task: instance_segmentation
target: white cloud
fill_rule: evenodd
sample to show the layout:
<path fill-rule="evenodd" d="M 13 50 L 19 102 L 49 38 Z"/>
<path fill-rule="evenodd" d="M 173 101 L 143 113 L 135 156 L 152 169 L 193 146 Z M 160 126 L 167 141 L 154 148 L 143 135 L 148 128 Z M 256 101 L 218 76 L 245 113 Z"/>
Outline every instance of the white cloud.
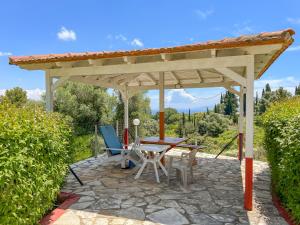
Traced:
<path fill-rule="evenodd" d="M 300 45 L 296 46 L 292 46 L 287 49 L 287 51 L 300 51 Z"/>
<path fill-rule="evenodd" d="M 36 89 L 32 89 L 26 90 L 27 94 L 27 96 L 29 99 L 36 100 L 41 100 L 42 94 L 45 93 L 45 90 L 44 90 L 37 88 Z M 6 90 L 7 89 L 1 89 L 0 91 L 0 95 L 4 95 Z"/>
<path fill-rule="evenodd" d="M 175 89 L 167 92 L 166 99 L 166 104 L 168 104 L 177 101 L 178 99 L 182 99 L 183 101 L 194 102 L 198 99 L 184 90 L 186 89 Z"/>
<path fill-rule="evenodd" d="M 42 95 L 45 93 L 45 90 L 43 90 L 38 88 L 36 89 L 26 90 L 27 94 L 27 97 L 30 99 L 37 100 L 41 100 Z"/>
<path fill-rule="evenodd" d="M 212 108 L 215 104 L 219 102 L 220 94 L 225 92 L 224 88 L 216 88 L 212 89 L 174 89 L 165 91 L 165 107 L 171 107 L 176 109 L 179 111 L 188 111 L 189 108 L 193 111 L 205 111 L 207 107 Z M 151 91 L 147 93 L 151 101 L 151 108 L 154 112 L 158 111 L 159 101 L 158 91 Z"/>
<path fill-rule="evenodd" d="M 290 17 L 286 19 L 287 21 L 288 22 L 292 24 L 296 24 L 300 25 L 300 18 L 292 18 Z"/>
<path fill-rule="evenodd" d="M 115 40 L 116 41 L 122 42 L 128 45 L 130 45 L 136 47 L 143 47 L 144 45 L 144 43 L 140 40 L 142 39 L 137 38 L 133 38 L 131 41 L 129 38 L 122 34 L 112 35 L 113 34 L 108 34 L 106 37 L 108 40 L 113 41 Z"/>
<path fill-rule="evenodd" d="M 9 52 L 1 52 L 0 50 L 0 57 L 3 56 L 9 56 L 13 54 Z"/>
<path fill-rule="evenodd" d="M 232 35 L 236 36 L 240 36 L 242 35 L 254 33 L 255 29 L 254 31 L 253 25 L 252 27 L 249 23 L 249 21 L 246 21 L 240 24 L 234 24 L 233 32 L 232 33 L 231 31 Z"/>
<path fill-rule="evenodd" d="M 131 45 L 134 46 L 139 47 L 143 47 L 144 46 L 143 42 L 139 39 L 138 38 L 134 38 L 131 42 Z"/>
<path fill-rule="evenodd" d="M 206 18 L 214 13 L 214 10 L 211 9 L 207 10 L 203 10 L 205 11 L 201 10 L 197 9 L 198 10 L 195 10 L 196 15 L 201 19 L 203 20 L 208 19 Z"/>
<path fill-rule="evenodd" d="M 115 39 L 118 40 L 124 41 L 125 43 L 127 41 L 127 37 L 123 36 L 125 35 L 119 34 L 117 35 L 115 35 Z"/>
<path fill-rule="evenodd" d="M 256 81 L 255 82 L 255 92 L 258 92 L 259 96 L 261 93 L 263 88 L 265 88 L 265 86 L 267 83 L 271 85 L 270 86 L 272 90 L 276 90 L 281 87 L 282 87 L 287 90 L 293 94 L 296 86 L 299 85 L 300 81 L 300 80 L 299 80 L 292 76 L 288 76 L 280 79 L 263 79 Z"/>
<path fill-rule="evenodd" d="M 62 26 L 60 30 L 57 34 L 58 39 L 65 41 L 75 41 L 77 39 L 76 34 L 73 30 L 68 30 L 67 28 L 63 27 Z"/>

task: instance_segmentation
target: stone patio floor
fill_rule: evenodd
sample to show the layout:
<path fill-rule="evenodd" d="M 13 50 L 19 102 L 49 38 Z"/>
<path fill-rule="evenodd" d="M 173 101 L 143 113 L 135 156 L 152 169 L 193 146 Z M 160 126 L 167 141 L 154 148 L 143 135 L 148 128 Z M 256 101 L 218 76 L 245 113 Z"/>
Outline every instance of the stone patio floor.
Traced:
<path fill-rule="evenodd" d="M 62 216 L 53 225 L 134 225 L 139 224 L 143 225 L 164 224 L 174 225 L 189 224 L 207 225 L 234 224 L 272 225 L 278 224 L 283 225 L 288 224 L 279 215 L 277 210 L 272 203 L 270 191 L 270 177 L 268 165 L 264 162 L 254 161 L 254 211 L 245 211 L 243 207 L 243 187 L 244 165 L 234 158 L 222 156 L 215 160 L 213 155 L 198 153 L 197 158 L 198 163 L 194 168 L 194 183 L 190 185 L 189 190 L 183 190 L 174 177 L 168 187 L 165 175 L 161 177 L 161 183 L 156 183 L 152 167 L 137 180 L 134 179 L 135 169 L 122 169 L 114 163 L 105 162 L 106 155 L 102 155 L 97 158 L 91 158 L 77 163 L 72 166 L 84 183 L 84 187 L 80 185 L 71 174 L 66 178 L 66 182 L 62 191 L 76 193 L 81 196 L 79 201 L 70 206 Z M 180 150 L 172 150 L 167 154 L 178 155 Z"/>

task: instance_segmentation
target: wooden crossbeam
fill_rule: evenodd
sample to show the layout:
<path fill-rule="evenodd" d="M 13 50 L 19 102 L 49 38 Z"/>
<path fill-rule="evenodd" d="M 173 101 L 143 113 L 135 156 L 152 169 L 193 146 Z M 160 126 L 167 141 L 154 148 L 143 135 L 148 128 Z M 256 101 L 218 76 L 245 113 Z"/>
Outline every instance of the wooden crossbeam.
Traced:
<path fill-rule="evenodd" d="M 64 68 L 48 69 L 50 76 L 56 76 L 91 75 L 119 74 L 124 74 L 150 72 L 173 71 L 203 69 L 229 67 L 239 67 L 244 66 L 249 64 L 249 60 L 251 60 L 251 56 L 244 55 L 242 56 L 237 56 L 219 57 L 213 58 L 193 59 L 179 60 L 163 62 L 154 62 L 131 64 L 109 65 L 104 66 L 82 67 Z"/>
<path fill-rule="evenodd" d="M 222 68 L 215 68 L 218 72 L 222 73 L 224 76 L 228 77 L 233 80 L 239 83 L 240 85 L 245 86 L 246 86 L 246 78 L 245 78 L 239 74 L 228 68 L 224 67 Z"/>
<path fill-rule="evenodd" d="M 60 77 L 56 82 L 51 85 L 51 89 L 54 90 L 58 88 L 58 87 L 62 85 L 68 80 L 69 80 L 70 76 L 66 76 L 64 77 Z"/>
<path fill-rule="evenodd" d="M 200 71 L 198 70 L 196 70 L 196 72 L 198 76 L 200 82 L 203 82 L 203 79 Z"/>
<path fill-rule="evenodd" d="M 158 82 L 151 73 L 146 73 L 146 74 L 151 81 L 153 81 L 154 84 L 158 84 L 156 83 Z"/>
<path fill-rule="evenodd" d="M 176 83 L 179 84 L 180 84 L 180 79 L 179 79 L 177 74 L 175 73 L 177 72 L 171 71 L 170 72 L 170 73 L 174 80 L 176 80 Z"/>
<path fill-rule="evenodd" d="M 239 96 L 240 96 L 241 92 L 240 94 L 240 91 L 238 91 L 232 87 L 230 86 L 224 86 L 224 88 L 225 88 L 230 92 Z"/>

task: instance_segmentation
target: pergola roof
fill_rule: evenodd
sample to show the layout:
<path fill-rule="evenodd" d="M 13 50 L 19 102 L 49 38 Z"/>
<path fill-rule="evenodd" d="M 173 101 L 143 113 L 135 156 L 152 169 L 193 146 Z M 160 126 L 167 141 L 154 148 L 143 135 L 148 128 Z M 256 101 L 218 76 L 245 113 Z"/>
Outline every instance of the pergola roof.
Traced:
<path fill-rule="evenodd" d="M 106 87 L 120 89 L 125 86 L 129 89 L 158 89 L 159 73 L 163 71 L 165 75 L 164 82 L 165 88 L 183 88 L 224 86 L 228 87 L 238 85 L 245 86 L 246 68 L 250 61 L 254 59 L 254 73 L 255 79 L 258 79 L 273 62 L 293 41 L 294 30 L 290 29 L 280 31 L 260 33 L 261 34 L 243 36 L 235 38 L 227 38 L 217 41 L 213 41 L 173 47 L 126 51 L 74 53 L 22 56 L 14 56 L 10 57 L 10 64 L 18 65 L 22 68 L 30 70 L 46 70 L 51 77 L 64 77 L 66 79 Z"/>

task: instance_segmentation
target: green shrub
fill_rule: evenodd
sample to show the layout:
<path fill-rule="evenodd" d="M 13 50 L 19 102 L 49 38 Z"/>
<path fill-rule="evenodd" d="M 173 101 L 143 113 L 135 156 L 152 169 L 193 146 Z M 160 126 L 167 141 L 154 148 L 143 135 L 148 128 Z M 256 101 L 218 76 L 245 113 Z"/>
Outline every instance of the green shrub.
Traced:
<path fill-rule="evenodd" d="M 265 140 L 264 142 L 268 160 L 270 164 L 272 176 L 272 181 L 274 189 L 284 204 L 291 212 L 297 222 L 300 222 L 300 130 L 299 126 L 300 122 L 300 97 L 294 97 L 294 98 L 281 102 L 276 103 L 269 108 L 267 112 L 263 116 L 263 121 L 265 132 Z"/>
<path fill-rule="evenodd" d="M 37 224 L 39 220 L 48 210 L 52 208 L 63 181 L 68 168 L 67 166 L 70 160 L 70 150 L 69 145 L 72 132 L 67 119 L 56 113 L 47 113 L 40 109 L 28 108 L 17 108 L 14 106 L 3 103 L 0 106 L 0 224 Z"/>
<path fill-rule="evenodd" d="M 228 128 L 230 121 L 224 116 L 220 114 L 210 112 L 210 113 L 205 115 L 202 120 L 198 122 L 198 133 L 202 135 L 206 134 L 213 137 L 216 137 L 223 133 Z"/>

